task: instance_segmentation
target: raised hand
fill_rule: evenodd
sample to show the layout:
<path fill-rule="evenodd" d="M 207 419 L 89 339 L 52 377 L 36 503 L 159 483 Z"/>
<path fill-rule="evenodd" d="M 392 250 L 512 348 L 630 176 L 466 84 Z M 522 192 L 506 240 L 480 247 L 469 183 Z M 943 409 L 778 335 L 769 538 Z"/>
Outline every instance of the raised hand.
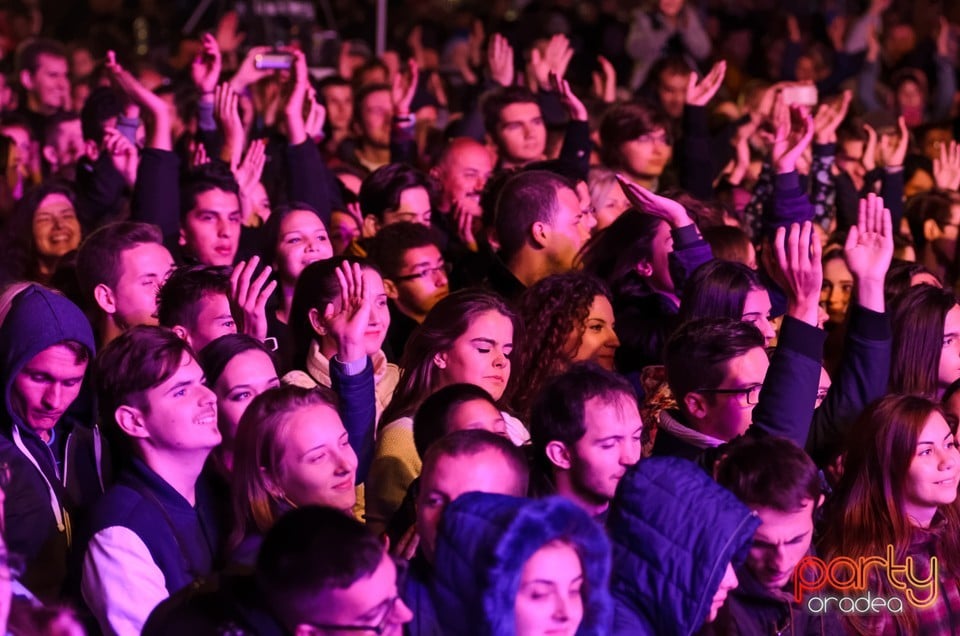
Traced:
<path fill-rule="evenodd" d="M 881 49 L 879 38 L 874 25 L 870 24 L 867 28 L 867 47 L 865 60 L 870 63 L 873 63 L 878 61 Z"/>
<path fill-rule="evenodd" d="M 421 66 L 425 64 L 424 49 L 422 39 L 422 26 L 418 24 L 413 27 L 409 33 L 406 41 L 411 53 L 411 57 Z"/>
<path fill-rule="evenodd" d="M 191 170 L 195 170 L 201 166 L 210 162 L 205 146 L 202 142 L 194 141 L 190 145 L 190 149 L 189 166 Z"/>
<path fill-rule="evenodd" d="M 415 60 L 409 59 L 407 65 L 409 76 L 409 81 L 404 83 L 403 74 L 398 72 L 394 76 L 392 82 L 391 96 L 394 107 L 394 116 L 399 117 L 407 117 L 410 113 L 410 109 L 416 90 L 419 77 L 419 68 Z"/>
<path fill-rule="evenodd" d="M 823 276 L 821 259 L 823 246 L 813 231 L 813 225 L 809 220 L 800 225 L 795 223 L 790 226 L 789 231 L 784 227 L 778 228 L 774 240 L 775 263 L 776 271 L 770 273 L 787 294 L 788 302 L 787 314 L 812 326 L 818 326 L 819 305 Z"/>
<path fill-rule="evenodd" d="M 789 14 L 786 19 L 787 31 L 789 40 L 794 43 L 800 43 L 802 40 L 802 36 L 798 20 L 795 15 Z"/>
<path fill-rule="evenodd" d="M 858 223 L 850 228 L 844 248 L 847 265 L 857 281 L 858 289 L 858 301 L 861 306 L 879 312 L 884 312 L 883 284 L 893 256 L 894 241 L 890 209 L 885 208 L 883 198 L 871 193 L 865 198 L 860 200 Z"/>
<path fill-rule="evenodd" d="M 123 135 L 114 127 L 104 127 L 103 149 L 111 158 L 114 165 L 123 177 L 128 186 L 132 187 L 135 183 L 139 161 L 139 154 L 137 148 Z"/>
<path fill-rule="evenodd" d="M 265 149 L 267 140 L 258 139 L 251 142 L 246 154 L 238 166 L 231 168 L 239 187 L 239 201 L 243 225 L 249 225 L 254 214 L 259 213 L 260 221 L 266 222 L 270 211 L 268 207 L 257 209 L 256 202 L 252 197 L 254 185 L 260 181 L 266 159 Z"/>
<path fill-rule="evenodd" d="M 799 158 L 812 141 L 814 133 L 814 124 L 813 119 L 803 107 L 795 105 L 787 107 L 781 96 L 776 99 L 774 110 L 774 119 L 776 130 L 773 146 L 773 163 L 777 174 L 784 174 L 794 171 Z"/>
<path fill-rule="evenodd" d="M 212 96 L 221 72 L 222 65 L 220 48 L 214 36 L 208 33 L 203 35 L 201 45 L 201 51 L 193 60 L 191 66 L 191 76 L 194 83 L 203 96 Z"/>
<path fill-rule="evenodd" d="M 367 356 L 364 341 L 364 333 L 368 327 L 372 308 L 371 290 L 366 287 L 361 266 L 357 263 L 344 262 L 335 270 L 340 289 L 339 302 L 331 302 L 324 308 L 323 317 L 327 329 L 337 346 L 337 355 L 341 363 L 354 362 Z"/>
<path fill-rule="evenodd" d="M 605 103 L 614 103 L 616 100 L 616 72 L 611 62 L 602 56 L 598 56 L 597 60 L 600 66 L 600 72 L 593 71 L 592 76 L 594 95 Z"/>
<path fill-rule="evenodd" d="M 308 94 L 307 100 L 307 113 L 305 123 L 305 130 L 308 137 L 315 140 L 319 140 L 323 135 L 323 128 L 326 116 L 326 111 L 323 105 L 316 101 L 315 92 L 311 90 Z"/>
<path fill-rule="evenodd" d="M 868 13 L 872 15 L 879 16 L 888 9 L 889 9 L 892 3 L 892 0 L 871 0 L 870 5 L 868 9 Z"/>
<path fill-rule="evenodd" d="M 357 65 L 355 58 L 351 53 L 351 45 L 349 41 L 344 41 L 341 45 L 337 61 L 337 70 L 339 75 L 345 79 L 350 80 Z"/>
<path fill-rule="evenodd" d="M 732 167 L 727 175 L 727 181 L 732 185 L 737 186 L 741 184 L 749 168 L 751 155 L 750 140 L 758 128 L 758 122 L 752 118 L 748 118 L 745 123 L 738 128 L 731 142 L 735 149 L 735 157 L 732 163 Z"/>
<path fill-rule="evenodd" d="M 293 57 L 293 62 L 290 91 L 284 106 L 284 114 L 286 119 L 288 140 L 291 145 L 300 145 L 307 139 L 304 116 L 304 106 L 308 91 L 310 87 L 306 59 L 302 51 L 292 49 L 288 51 Z"/>
<path fill-rule="evenodd" d="M 945 16 L 941 15 L 939 19 L 939 26 L 936 39 L 937 55 L 943 57 L 950 57 L 950 51 L 951 27 L 949 22 Z"/>
<path fill-rule="evenodd" d="M 231 10 L 225 12 L 218 23 L 216 31 L 215 38 L 220 51 L 224 54 L 231 54 L 236 52 L 245 39 L 246 34 L 239 31 L 239 18 L 236 11 Z"/>
<path fill-rule="evenodd" d="M 847 26 L 847 18 L 841 14 L 831 20 L 827 26 L 827 35 L 835 51 L 839 52 L 844 50 L 845 39 Z"/>
<path fill-rule="evenodd" d="M 852 97 L 851 91 L 845 90 L 839 101 L 824 103 L 819 106 L 814 117 L 815 138 L 816 144 L 836 143 L 837 139 L 836 131 L 846 117 Z"/>
<path fill-rule="evenodd" d="M 105 67 L 114 86 L 123 93 L 133 102 L 141 107 L 141 112 L 149 112 L 150 119 L 146 146 L 166 150 L 172 150 L 171 120 L 167 103 L 160 97 L 147 89 L 130 73 L 117 63 L 115 54 L 112 50 L 107 53 Z"/>
<path fill-rule="evenodd" d="M 588 113 L 586 108 L 583 103 L 579 100 L 570 87 L 568 82 L 555 73 L 551 72 L 550 76 L 553 88 L 560 96 L 561 101 L 566 108 L 571 120 L 584 122 L 588 121 Z"/>
<path fill-rule="evenodd" d="M 551 37 L 542 53 L 538 47 L 534 47 L 531 52 L 530 68 L 539 88 L 543 90 L 549 90 L 551 86 L 549 76 L 552 71 L 561 77 L 564 77 L 574 52 L 566 35 L 558 34 Z"/>
<path fill-rule="evenodd" d="M 230 81 L 233 90 L 238 93 L 242 93 L 246 87 L 269 75 L 274 71 L 268 70 L 262 70 L 256 68 L 255 60 L 258 55 L 269 53 L 272 49 L 267 46 L 259 46 L 250 48 L 239 68 Z"/>
<path fill-rule="evenodd" d="M 215 118 L 224 138 L 224 142 L 220 158 L 233 168 L 238 164 L 245 142 L 245 133 L 238 106 L 239 98 L 228 82 L 217 85 L 214 94 L 214 114 Z"/>
<path fill-rule="evenodd" d="M 487 63 L 491 79 L 502 86 L 512 86 L 515 76 L 514 59 L 514 52 L 507 39 L 498 33 L 491 36 L 487 51 Z"/>
<path fill-rule="evenodd" d="M 471 32 L 468 39 L 468 61 L 472 67 L 479 68 L 483 62 L 483 44 L 486 39 L 485 30 L 483 21 L 476 18 L 473 22 Z"/>
<path fill-rule="evenodd" d="M 876 130 L 870 125 L 864 124 L 863 127 L 867 135 L 867 141 L 864 146 L 863 158 L 861 162 L 867 172 L 869 172 L 876 168 L 878 137 Z"/>
<path fill-rule="evenodd" d="M 618 173 L 616 178 L 630 204 L 640 211 L 659 218 L 667 222 L 673 228 L 683 227 L 692 223 L 691 218 L 682 204 L 670 198 L 658 195 L 647 189 L 628 180 Z"/>
<path fill-rule="evenodd" d="M 726 61 L 722 60 L 715 64 L 709 72 L 702 80 L 698 81 L 696 72 L 691 72 L 688 82 L 686 93 L 686 103 L 692 106 L 705 106 L 715 95 L 721 86 L 725 77 L 726 65 Z"/>
<path fill-rule="evenodd" d="M 242 193 L 247 190 L 260 180 L 266 160 L 265 147 L 266 149 L 266 139 L 256 139 L 251 142 L 243 159 L 232 169 Z"/>
<path fill-rule="evenodd" d="M 935 159 L 933 163 L 935 181 L 938 188 L 950 191 L 956 191 L 960 186 L 960 145 L 955 141 L 951 141 L 947 144 L 941 144 L 939 150 L 939 158 Z"/>
<path fill-rule="evenodd" d="M 451 214 L 457 230 L 457 234 L 468 250 L 475 252 L 479 252 L 479 246 L 474 234 L 474 224 L 476 220 L 480 218 L 481 211 L 478 204 L 470 198 L 463 198 L 465 199 L 453 201 L 451 210 Z"/>
<path fill-rule="evenodd" d="M 268 281 L 273 268 L 267 266 L 254 280 L 253 275 L 261 260 L 257 255 L 246 262 L 241 261 L 235 266 L 231 276 L 231 297 L 234 303 L 241 311 L 243 326 L 243 333 L 262 341 L 266 339 L 267 333 L 266 303 L 278 284 L 276 280 Z"/>
<path fill-rule="evenodd" d="M 895 135 L 884 135 L 879 146 L 879 152 L 880 160 L 885 168 L 900 168 L 903 166 L 909 144 L 909 132 L 905 120 L 902 116 L 898 118 L 899 136 Z"/>

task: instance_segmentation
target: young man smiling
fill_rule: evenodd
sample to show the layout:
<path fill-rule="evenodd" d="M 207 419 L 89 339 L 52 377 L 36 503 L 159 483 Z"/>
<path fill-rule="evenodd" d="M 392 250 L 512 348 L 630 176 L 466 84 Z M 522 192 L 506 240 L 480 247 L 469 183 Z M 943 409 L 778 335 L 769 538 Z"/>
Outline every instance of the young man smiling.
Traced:
<path fill-rule="evenodd" d="M 135 327 L 114 340 L 103 352 L 98 362 L 98 389 L 101 414 L 128 460 L 117 480 L 93 510 L 90 538 L 82 555 L 81 594 L 105 634 L 139 634 L 150 611 L 166 597 L 212 571 L 220 535 L 212 495 L 200 475 L 210 451 L 220 443 L 215 395 L 205 384 L 203 373 L 189 345 L 170 330 L 157 327 Z"/>

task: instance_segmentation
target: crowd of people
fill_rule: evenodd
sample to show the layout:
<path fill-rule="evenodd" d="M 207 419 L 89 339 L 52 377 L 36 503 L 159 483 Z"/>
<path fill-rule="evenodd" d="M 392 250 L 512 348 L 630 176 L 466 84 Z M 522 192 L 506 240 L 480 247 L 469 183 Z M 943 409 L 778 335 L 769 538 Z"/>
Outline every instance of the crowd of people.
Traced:
<path fill-rule="evenodd" d="M 388 50 L 379 56 L 350 29 L 318 29 L 342 3 L 210 3 L 162 28 L 153 9 L 97 2 L 54 23 L 32 2 L 0 6 L 0 369 L 4 390 L 0 421 L 0 627 L 12 634 L 350 634 L 490 636 L 960 634 L 960 302 L 957 297 L 960 170 L 957 31 L 950 15 L 889 0 L 864 4 L 667 0 L 585 3 L 546 1 L 484 6 L 391 3 Z M 124 15 L 133 31 L 94 25 Z"/>

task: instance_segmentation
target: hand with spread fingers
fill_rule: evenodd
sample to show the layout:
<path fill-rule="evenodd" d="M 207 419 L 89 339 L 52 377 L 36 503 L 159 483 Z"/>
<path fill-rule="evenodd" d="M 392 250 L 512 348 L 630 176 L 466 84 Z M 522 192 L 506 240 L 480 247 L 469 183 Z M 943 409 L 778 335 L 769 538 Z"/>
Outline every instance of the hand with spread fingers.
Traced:
<path fill-rule="evenodd" d="M 691 72 L 688 80 L 688 84 L 686 92 L 686 103 L 692 106 L 706 106 L 722 86 L 726 71 L 726 62 L 722 60 L 714 65 L 707 75 L 698 81 L 697 72 Z"/>
<path fill-rule="evenodd" d="M 939 158 L 934 160 L 934 176 L 937 187 L 944 190 L 955 191 L 960 187 L 960 144 L 952 140 L 948 143 L 941 143 L 939 150 Z"/>
<path fill-rule="evenodd" d="M 812 222 L 807 221 L 802 224 L 793 223 L 789 228 L 783 227 L 778 228 L 773 242 L 775 271 L 769 273 L 787 294 L 787 314 L 812 326 L 818 326 L 819 310 L 823 276 L 821 257 L 823 247 L 814 231 Z"/>
<path fill-rule="evenodd" d="M 628 180 L 618 173 L 616 178 L 630 204 L 642 212 L 659 218 L 665 221 L 673 228 L 685 227 L 693 222 L 684 206 L 675 200 L 657 194 Z"/>
<path fill-rule="evenodd" d="M 272 268 L 268 266 L 254 279 L 254 274 L 260 262 L 260 258 L 255 256 L 246 262 L 242 261 L 235 266 L 231 276 L 231 298 L 237 308 L 241 311 L 243 328 L 242 332 L 261 341 L 266 340 L 267 332 L 266 303 L 278 284 L 276 280 L 269 281 Z"/>
<path fill-rule="evenodd" d="M 369 324 L 372 307 L 371 289 L 366 286 L 361 265 L 357 263 L 344 262 L 336 271 L 340 292 L 339 298 L 324 307 L 323 320 L 337 346 L 337 356 L 340 362 L 353 362 L 366 357 L 364 334 Z"/>
<path fill-rule="evenodd" d="M 884 312 L 884 281 L 893 256 L 894 241 L 890 209 L 885 208 L 883 198 L 871 193 L 859 202 L 858 223 L 850 228 L 844 248 L 846 264 L 857 281 L 858 303 L 863 307 L 879 312 Z"/>

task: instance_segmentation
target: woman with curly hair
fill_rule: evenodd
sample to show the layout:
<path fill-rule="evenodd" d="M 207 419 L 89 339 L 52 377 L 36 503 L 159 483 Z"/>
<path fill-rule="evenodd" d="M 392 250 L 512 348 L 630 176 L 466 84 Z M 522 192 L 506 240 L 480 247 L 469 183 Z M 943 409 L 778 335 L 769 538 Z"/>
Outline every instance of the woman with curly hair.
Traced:
<path fill-rule="evenodd" d="M 614 330 L 614 316 L 610 292 L 600 280 L 583 272 L 574 271 L 548 277 L 538 282 L 527 290 L 520 299 L 519 312 L 527 333 L 526 343 L 520 351 L 518 385 L 524 389 L 518 392 L 512 404 L 517 413 L 526 414 L 533 399 L 548 379 L 563 371 L 573 362 L 591 360 L 608 370 L 615 370 L 614 356 L 620 343 Z"/>

